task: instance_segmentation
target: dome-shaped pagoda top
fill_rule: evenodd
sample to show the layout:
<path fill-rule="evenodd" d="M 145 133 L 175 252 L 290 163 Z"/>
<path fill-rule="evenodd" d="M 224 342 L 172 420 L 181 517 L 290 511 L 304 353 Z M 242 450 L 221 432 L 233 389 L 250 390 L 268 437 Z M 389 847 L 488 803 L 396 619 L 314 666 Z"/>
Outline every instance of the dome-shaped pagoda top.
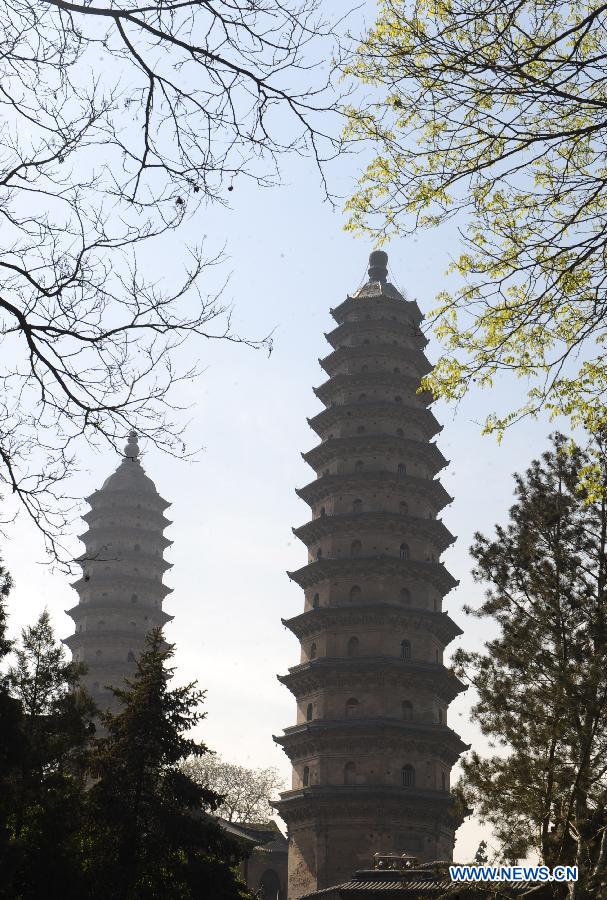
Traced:
<path fill-rule="evenodd" d="M 361 288 L 352 295 L 351 297 L 365 299 L 363 298 L 378 296 L 384 296 L 392 299 L 404 301 L 405 299 L 395 286 L 387 280 L 388 276 L 388 254 L 384 251 L 376 250 L 371 252 L 369 257 L 368 280 Z"/>
<path fill-rule="evenodd" d="M 100 493 L 115 492 L 137 494 L 147 499 L 156 501 L 155 505 L 165 508 L 170 505 L 160 496 L 152 479 L 145 473 L 139 458 L 139 448 L 136 431 L 131 431 L 125 445 L 123 458 L 117 469 L 103 482 L 102 487 L 87 499 L 90 503 L 92 498 L 99 498 Z"/>

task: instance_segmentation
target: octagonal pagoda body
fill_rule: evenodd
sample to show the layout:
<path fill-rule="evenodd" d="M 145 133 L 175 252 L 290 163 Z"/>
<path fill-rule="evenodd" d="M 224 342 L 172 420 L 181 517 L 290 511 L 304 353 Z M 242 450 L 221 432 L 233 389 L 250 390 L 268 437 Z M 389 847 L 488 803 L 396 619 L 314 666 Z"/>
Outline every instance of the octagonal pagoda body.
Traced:
<path fill-rule="evenodd" d="M 368 283 L 331 312 L 338 326 L 326 336 L 333 349 L 320 363 L 329 378 L 315 393 L 327 408 L 308 421 L 321 442 L 303 457 L 316 472 L 316 479 L 296 493 L 311 507 L 312 519 L 293 531 L 308 548 L 308 564 L 290 575 L 305 591 L 304 613 L 283 622 L 301 642 L 301 662 L 280 678 L 297 699 L 297 723 L 277 738 L 293 765 L 292 790 L 283 793 L 277 807 L 289 830 L 289 900 L 348 879 L 354 870 L 368 866 L 374 853 L 407 852 L 423 860 L 452 858 L 455 829 L 461 823 L 450 790 L 450 770 L 466 746 L 448 724 L 448 706 L 464 686 L 443 664 L 444 649 L 461 631 L 443 609 L 443 598 L 457 584 L 439 559 L 454 539 L 437 515 L 452 500 L 436 476 L 447 463 L 432 438 L 442 430 L 429 408 L 431 395 L 417 393 L 421 377 L 432 369 L 423 352 L 427 342 L 419 326 L 423 318 L 416 302 L 408 302 L 387 279 L 387 254 L 373 252 Z"/>
<path fill-rule="evenodd" d="M 172 542 L 164 536 L 164 530 L 170 523 L 163 513 L 170 504 L 159 495 L 153 482 L 146 474 L 140 462 L 136 435 L 132 433 L 126 446 L 124 456 L 116 471 L 87 500 L 91 508 L 83 517 L 89 528 L 80 538 L 87 549 L 77 560 L 82 568 L 82 576 L 73 584 L 80 601 L 66 612 L 75 622 L 75 633 L 63 641 L 71 649 L 73 659 L 86 664 L 88 670 L 81 680 L 100 709 L 115 709 L 119 706 L 108 686 L 123 687 L 125 678 L 131 678 L 136 668 L 136 661 L 144 646 L 146 634 L 155 627 L 162 627 L 173 618 L 162 610 L 163 599 L 172 591 L 163 582 L 163 573 L 172 566 L 164 558 L 164 551 Z"/>

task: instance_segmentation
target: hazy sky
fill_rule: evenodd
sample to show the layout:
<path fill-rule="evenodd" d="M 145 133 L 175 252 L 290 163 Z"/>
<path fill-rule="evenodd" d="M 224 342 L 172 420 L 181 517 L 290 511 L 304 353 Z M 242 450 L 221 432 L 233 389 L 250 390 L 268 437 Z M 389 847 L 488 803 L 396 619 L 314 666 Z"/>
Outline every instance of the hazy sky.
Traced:
<path fill-rule="evenodd" d="M 276 765 L 289 780 L 289 762 L 271 738 L 295 720 L 295 700 L 275 677 L 300 660 L 297 641 L 280 623 L 303 609 L 303 593 L 285 574 L 305 563 L 306 551 L 290 532 L 309 518 L 309 509 L 293 492 L 314 476 L 299 454 L 318 442 L 305 420 L 322 408 L 311 389 L 326 379 L 316 360 L 329 352 L 323 333 L 334 327 L 328 310 L 358 288 L 365 276 L 370 243 L 344 233 L 344 216 L 324 202 L 317 172 L 308 160 L 292 160 L 285 164 L 283 187 L 264 191 L 238 179 L 227 209 L 211 208 L 189 223 L 180 241 L 207 235 L 209 255 L 226 244 L 227 263 L 209 274 L 210 290 L 232 272 L 224 298 L 235 304 L 234 327 L 253 338 L 275 329 L 275 346 L 272 355 L 218 342 L 188 346 L 177 360 L 184 368 L 196 358 L 207 368 L 199 380 L 176 391 L 175 403 L 190 405 L 189 444 L 205 446 L 194 462 L 182 462 L 144 449 L 144 467 L 172 508 L 166 514 L 174 521 L 166 534 L 175 542 L 166 555 L 173 567 L 164 579 L 173 589 L 164 609 L 175 617 L 166 634 L 176 647 L 177 680 L 197 680 L 207 691 L 207 718 L 198 731 L 207 744 L 229 759 L 250 766 Z M 437 442 L 451 464 L 440 475 L 454 502 L 442 513 L 446 526 L 459 538 L 443 559 L 461 585 L 447 597 L 445 607 L 466 632 L 461 640 L 468 647 L 480 647 L 487 627 L 467 618 L 460 609 L 464 603 L 478 604 L 484 589 L 472 583 L 468 550 L 474 531 L 490 532 L 495 522 L 504 521 L 512 498 L 512 475 L 543 450 L 553 425 L 544 420 L 520 424 L 498 446 L 493 438 L 481 437 L 479 423 L 490 408 L 507 402 L 518 385 L 504 382 L 493 395 L 475 395 L 456 409 L 437 404 L 434 410 L 444 429 Z M 73 622 L 63 613 L 78 600 L 68 577 L 53 572 L 43 562 L 43 544 L 22 516 L 9 530 L 3 556 L 17 583 L 9 602 L 13 635 L 47 605 L 60 638 L 73 632 Z M 451 256 L 458 252 L 458 232 L 453 228 L 387 246 L 393 281 L 426 312 L 447 282 L 444 274 Z M 97 454 L 82 445 L 82 471 L 70 487 L 75 496 L 88 496 L 115 469 L 120 459 L 110 454 Z M 451 707 L 451 725 L 476 749 L 487 746 L 468 718 L 471 697 L 463 694 Z M 179 244 L 174 240 L 156 248 L 150 262 L 169 281 L 178 275 Z M 345 193 L 352 189 L 362 160 L 353 154 L 330 169 L 333 186 Z M 472 819 L 459 830 L 456 858 L 472 855 L 485 832 Z M 75 537 L 85 526 L 77 521 L 67 540 L 76 557 L 82 548 Z M 431 342 L 427 355 L 435 360 L 438 348 Z"/>

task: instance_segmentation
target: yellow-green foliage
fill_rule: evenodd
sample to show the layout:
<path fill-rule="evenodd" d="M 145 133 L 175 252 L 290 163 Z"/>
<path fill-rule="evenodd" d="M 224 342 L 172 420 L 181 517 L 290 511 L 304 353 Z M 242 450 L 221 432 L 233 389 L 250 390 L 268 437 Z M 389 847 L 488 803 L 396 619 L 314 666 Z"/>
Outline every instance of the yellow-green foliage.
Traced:
<path fill-rule="evenodd" d="M 367 86 L 361 108 L 347 108 L 349 139 L 373 142 L 376 154 L 347 205 L 349 231 L 370 234 L 380 244 L 395 235 L 433 227 L 456 215 L 466 244 L 452 268 L 463 288 L 440 296 L 431 318 L 445 351 L 423 386 L 444 399 L 458 400 L 474 385 L 490 387 L 503 369 L 513 372 L 525 382 L 511 409 L 488 416 L 484 430 L 501 434 L 511 422 L 544 408 L 552 415 L 563 414 L 594 432 L 607 426 L 607 365 L 603 360 L 607 323 L 606 271 L 607 211 L 607 92 L 604 63 L 607 52 L 607 11 L 597 3 L 550 0 L 415 0 L 381 0 L 377 21 L 344 73 Z"/>

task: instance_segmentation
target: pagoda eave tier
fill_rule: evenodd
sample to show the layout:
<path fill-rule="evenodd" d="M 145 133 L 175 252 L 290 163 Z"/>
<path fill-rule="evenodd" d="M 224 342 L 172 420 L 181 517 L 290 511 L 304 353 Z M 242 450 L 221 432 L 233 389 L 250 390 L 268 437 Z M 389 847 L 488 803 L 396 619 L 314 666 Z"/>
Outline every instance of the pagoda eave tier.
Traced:
<path fill-rule="evenodd" d="M 389 488 L 392 493 L 402 493 L 403 497 L 410 495 L 422 497 L 431 500 L 438 512 L 453 501 L 440 481 L 433 479 L 426 479 L 407 474 L 400 477 L 396 483 L 392 472 L 366 471 L 360 472 L 323 475 L 302 488 L 296 489 L 296 494 L 311 506 L 335 494 L 364 486 L 368 490 Z"/>
<path fill-rule="evenodd" d="M 378 312 L 383 312 L 389 318 L 396 317 L 397 321 L 412 321 L 419 326 L 423 320 L 423 316 L 416 301 L 406 301 L 401 293 L 390 283 L 377 281 L 365 284 L 362 289 L 353 296 L 349 294 L 342 303 L 335 307 L 330 309 L 330 313 L 336 322 L 341 323 L 351 316 L 353 312 L 357 314 L 359 322 L 368 314 L 376 316 Z"/>
<path fill-rule="evenodd" d="M 341 626 L 355 627 L 360 625 L 387 626 L 394 630 L 413 628 L 419 630 L 426 630 L 438 638 L 445 647 L 463 633 L 462 629 L 454 622 L 446 612 L 433 612 L 426 609 L 383 603 L 375 603 L 370 602 L 363 605 L 314 608 L 289 619 L 281 619 L 282 623 L 301 641 L 318 635 L 326 630 Z"/>
<path fill-rule="evenodd" d="M 77 536 L 84 544 L 93 537 L 98 542 L 109 541 L 116 543 L 123 541 L 136 541 L 142 538 L 146 540 L 153 536 L 153 543 L 164 550 L 173 544 L 173 541 L 158 533 L 151 528 L 145 530 L 139 525 L 130 525 L 123 523 L 111 525 L 105 515 L 101 523 L 95 523 L 94 527 Z"/>
<path fill-rule="evenodd" d="M 173 564 L 168 562 L 161 557 L 156 555 L 149 555 L 142 553 L 138 553 L 136 557 L 130 556 L 128 557 L 112 556 L 110 551 L 103 549 L 83 553 L 73 561 L 83 565 L 90 563 L 115 563 L 119 565 L 125 564 L 132 565 L 135 560 L 139 564 L 146 567 L 146 572 L 154 571 L 163 573 L 172 568 Z M 91 535 L 89 536 L 97 542 L 96 536 Z"/>
<path fill-rule="evenodd" d="M 272 805 L 291 826 L 301 822 L 323 818 L 328 812 L 331 822 L 342 816 L 349 821 L 360 815 L 365 820 L 380 818 L 388 821 L 415 820 L 434 826 L 439 823 L 458 828 L 466 814 L 451 793 L 428 789 L 382 785 L 313 785 L 282 793 L 280 800 L 274 801 Z"/>
<path fill-rule="evenodd" d="M 422 351 L 414 348 L 405 348 L 401 345 L 380 343 L 374 344 L 369 343 L 356 346 L 342 346 L 318 361 L 322 369 L 330 376 L 338 374 L 341 366 L 380 358 L 391 359 L 396 357 L 398 364 L 410 363 L 416 373 L 418 384 L 422 377 L 432 371 L 432 366 L 426 358 Z"/>
<path fill-rule="evenodd" d="M 431 411 L 425 407 L 413 406 L 403 403 L 397 405 L 394 401 L 378 400 L 369 400 L 352 403 L 334 403 L 330 406 L 313 417 L 307 419 L 309 426 L 321 437 L 330 428 L 356 418 L 371 416 L 386 417 L 412 422 L 421 428 L 428 440 L 440 433 L 442 429 Z"/>
<path fill-rule="evenodd" d="M 159 510 L 155 510 L 143 509 L 139 510 L 128 504 L 120 504 L 120 506 L 113 507 L 109 505 L 97 505 L 82 515 L 81 518 L 89 525 L 89 529 L 97 528 L 99 523 L 104 527 L 113 527 L 112 522 L 112 516 L 117 517 L 124 513 L 132 517 L 139 514 L 145 522 L 146 530 L 151 530 L 155 528 L 163 529 L 172 524 L 172 520 L 170 520 Z"/>
<path fill-rule="evenodd" d="M 314 469 L 330 463 L 335 459 L 355 458 L 366 453 L 391 452 L 398 454 L 403 457 L 411 458 L 425 463 L 435 474 L 449 463 L 435 444 L 418 441 L 395 435 L 361 435 L 333 438 L 328 439 L 311 450 L 301 454 L 302 458 Z"/>
<path fill-rule="evenodd" d="M 117 573 L 105 575 L 101 572 L 95 575 L 94 579 L 80 578 L 71 584 L 78 592 L 89 589 L 97 593 L 104 589 L 116 589 L 129 590 L 138 589 L 151 595 L 158 595 L 163 598 L 172 593 L 172 589 L 155 579 L 138 575 L 120 574 L 118 577 Z"/>
<path fill-rule="evenodd" d="M 337 374 L 313 390 L 318 399 L 328 406 L 334 401 L 335 395 L 347 391 L 355 392 L 360 391 L 368 391 L 387 388 L 398 393 L 416 396 L 421 404 L 428 406 L 434 401 L 431 391 L 423 391 L 419 389 L 419 379 L 406 374 L 384 371 L 375 372 L 365 372 L 342 374 Z"/>
<path fill-rule="evenodd" d="M 314 561 L 296 571 L 287 573 L 291 579 L 304 589 L 312 587 L 329 578 L 352 576 L 394 575 L 406 579 L 430 582 L 444 595 L 459 584 L 441 563 L 379 555 L 348 557 L 341 559 L 322 559 Z"/>
<path fill-rule="evenodd" d="M 134 484 L 122 484 L 119 490 L 115 489 L 100 488 L 84 499 L 93 507 L 101 500 L 101 505 L 105 506 L 113 501 L 118 506 L 131 509 L 139 504 L 142 511 L 149 507 L 162 511 L 172 505 L 158 494 L 150 492 L 142 493 L 139 485 L 136 481 Z"/>
<path fill-rule="evenodd" d="M 110 613 L 119 613 L 130 617 L 143 614 L 153 614 L 153 618 L 157 620 L 164 625 L 173 620 L 174 616 L 168 614 L 159 608 L 142 603 L 135 605 L 109 601 L 105 597 L 97 601 L 90 601 L 86 603 L 80 603 L 64 612 L 77 623 L 93 614 Z"/>
<path fill-rule="evenodd" d="M 135 641 L 142 640 L 146 632 L 142 631 L 136 632 L 125 627 L 124 629 L 112 629 L 104 628 L 103 630 L 81 631 L 62 639 L 62 642 L 72 650 L 83 647 L 102 647 L 109 646 L 114 647 L 118 645 L 129 647 Z M 160 627 L 160 623 L 149 622 L 149 631 L 156 627 Z"/>
<path fill-rule="evenodd" d="M 325 657 L 307 661 L 291 668 L 286 675 L 277 675 L 278 681 L 286 686 L 297 699 L 308 696 L 319 690 L 328 688 L 342 690 L 361 688 L 368 691 L 379 686 L 399 690 L 404 686 L 409 687 L 414 683 L 418 686 L 423 685 L 450 702 L 467 688 L 455 674 L 441 664 L 389 656 L 375 657 Z"/>
<path fill-rule="evenodd" d="M 470 749 L 452 729 L 445 725 L 401 720 L 384 716 L 380 717 L 358 717 L 331 720 L 323 719 L 303 723 L 285 729 L 282 735 L 273 737 L 274 742 L 282 747 L 292 762 L 322 754 L 359 751 L 363 754 L 371 745 L 382 753 L 389 747 L 395 748 L 397 753 L 405 746 L 409 749 L 417 749 L 419 753 L 437 755 L 450 765 L 455 764 L 462 753 Z"/>
<path fill-rule="evenodd" d="M 418 536 L 430 540 L 441 553 L 454 542 L 455 538 L 440 520 L 418 517 L 396 512 L 370 510 L 366 511 L 337 514 L 326 514 L 318 517 L 297 528 L 292 529 L 294 535 L 309 548 L 325 537 L 356 533 L 361 535 L 372 531 L 377 535 L 389 533 L 401 536 Z"/>
<path fill-rule="evenodd" d="M 383 318 L 368 318 L 361 327 L 360 319 L 343 322 L 331 331 L 325 333 L 325 337 L 330 345 L 335 349 L 345 345 L 354 346 L 360 342 L 361 330 L 364 330 L 365 336 L 370 337 L 376 334 L 382 336 L 389 330 L 392 335 L 404 336 L 418 351 L 424 348 L 429 342 L 417 324 L 411 322 L 409 317 L 395 319 L 391 314 Z"/>

